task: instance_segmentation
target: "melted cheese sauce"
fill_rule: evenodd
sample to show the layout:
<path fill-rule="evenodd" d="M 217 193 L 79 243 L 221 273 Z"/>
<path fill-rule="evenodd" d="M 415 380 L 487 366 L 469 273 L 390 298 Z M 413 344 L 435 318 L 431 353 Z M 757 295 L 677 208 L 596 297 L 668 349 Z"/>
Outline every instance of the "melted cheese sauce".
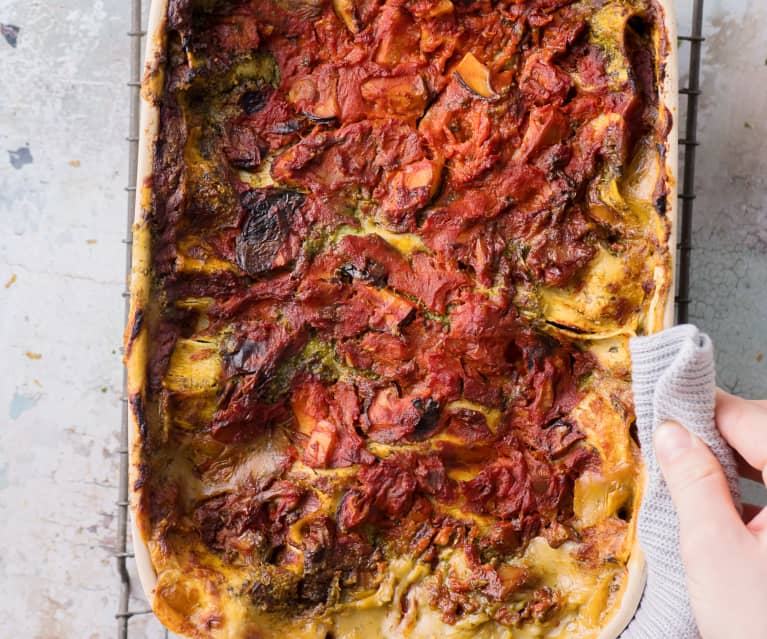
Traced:
<path fill-rule="evenodd" d="M 396 233 L 389 230 L 385 227 L 368 218 L 363 218 L 360 222 L 360 227 L 344 226 L 339 228 L 335 235 L 335 239 L 339 240 L 346 236 L 360 236 L 377 235 L 398 251 L 404 255 L 409 255 L 416 252 L 428 252 L 428 248 L 419 235 L 412 233 Z"/>
<path fill-rule="evenodd" d="M 635 331 L 638 324 L 638 314 L 645 296 L 642 286 L 643 262 L 616 255 L 600 245 L 596 256 L 587 267 L 577 285 L 564 288 L 542 288 L 539 295 L 544 318 L 548 321 L 587 333 L 600 333 L 609 335 L 611 331 Z"/>
<path fill-rule="evenodd" d="M 222 376 L 222 361 L 218 351 L 219 347 L 217 340 L 189 339 L 179 338 L 176 342 L 164 380 L 165 387 L 172 391 L 184 392 L 213 390 L 217 387 Z"/>
<path fill-rule="evenodd" d="M 450 411 L 465 409 L 478 412 L 485 416 L 488 427 L 494 434 L 497 430 L 502 418 L 502 414 L 501 410 L 487 407 L 478 403 L 463 399 L 449 403 L 446 408 Z"/>
<path fill-rule="evenodd" d="M 240 171 L 239 176 L 243 183 L 247 184 L 253 188 L 264 188 L 272 186 L 276 184 L 271 175 L 271 170 L 272 164 L 277 152 L 267 156 L 262 162 L 256 171 Z"/>
<path fill-rule="evenodd" d="M 178 243 L 176 261 L 177 272 L 193 274 L 210 274 L 223 271 L 239 272 L 238 266 L 215 256 L 211 247 L 203 240 L 196 238 L 185 238 Z"/>

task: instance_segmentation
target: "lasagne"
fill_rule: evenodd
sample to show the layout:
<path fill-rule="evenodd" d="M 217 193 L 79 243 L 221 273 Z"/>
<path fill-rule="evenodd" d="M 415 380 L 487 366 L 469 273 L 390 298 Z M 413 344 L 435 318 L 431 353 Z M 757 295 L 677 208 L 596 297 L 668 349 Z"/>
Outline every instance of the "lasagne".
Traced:
<path fill-rule="evenodd" d="M 132 422 L 132 501 L 137 549 L 146 556 L 145 581 L 157 616 L 174 632 L 199 639 L 435 639 L 596 639 L 633 612 L 643 573 L 634 528 L 642 491 L 642 459 L 634 437 L 628 338 L 662 328 L 670 286 L 671 116 L 664 91 L 670 46 L 665 7 L 652 0 L 154 0 L 152 53 L 144 87 L 147 150 L 135 231 L 132 310 L 126 340 Z"/>

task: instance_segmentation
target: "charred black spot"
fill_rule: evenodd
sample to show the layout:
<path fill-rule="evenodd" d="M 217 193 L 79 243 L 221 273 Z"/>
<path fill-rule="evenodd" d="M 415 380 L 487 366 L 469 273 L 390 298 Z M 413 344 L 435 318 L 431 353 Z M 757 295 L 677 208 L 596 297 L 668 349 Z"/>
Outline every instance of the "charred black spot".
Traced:
<path fill-rule="evenodd" d="M 322 573 L 318 574 L 307 575 L 302 581 L 299 588 L 299 596 L 302 603 L 315 604 L 321 604 L 326 602 L 331 589 L 333 578 L 332 573 Z"/>
<path fill-rule="evenodd" d="M 485 102 L 488 102 L 492 100 L 492 98 L 488 98 L 478 93 L 467 84 L 465 80 L 456 72 L 453 76 L 462 88 L 466 91 L 471 94 L 472 97 Z"/>
<path fill-rule="evenodd" d="M 440 413 L 440 404 L 431 398 L 426 399 L 425 403 L 422 399 L 418 398 L 412 401 L 413 406 L 422 414 L 411 436 L 414 440 L 422 440 L 432 435 L 439 425 Z"/>
<path fill-rule="evenodd" d="M 579 334 L 586 334 L 587 331 L 573 326 L 569 326 L 565 324 L 560 323 L 551 321 L 546 321 L 547 324 L 555 328 L 568 331 Z"/>
<path fill-rule="evenodd" d="M 130 355 L 133 344 L 138 337 L 142 329 L 144 322 L 144 314 L 143 309 L 138 309 L 135 314 L 133 322 L 126 347 L 126 357 Z"/>
<path fill-rule="evenodd" d="M 138 491 L 142 489 L 147 482 L 149 478 L 149 468 L 148 464 L 142 462 L 138 464 L 136 469 L 137 471 L 138 477 L 134 483 L 133 487 L 134 491 Z"/>
<path fill-rule="evenodd" d="M 643 37 L 647 37 L 650 31 L 650 27 L 648 24 L 641 16 L 635 15 L 630 18 L 627 23 L 627 26 L 633 30 L 638 36 Z"/>
<path fill-rule="evenodd" d="M 238 265 L 252 277 L 270 270 L 278 253 L 289 233 L 291 221 L 294 213 L 304 202 L 304 196 L 295 192 L 279 189 L 259 189 L 246 192 L 242 198 L 242 205 L 248 213 L 248 217 L 243 227 L 241 235 L 236 239 L 236 256 Z"/>
<path fill-rule="evenodd" d="M 294 133 L 300 130 L 301 126 L 300 122 L 297 120 L 290 120 L 284 122 L 278 123 L 273 127 L 272 132 L 279 135 L 286 135 Z"/>
<path fill-rule="evenodd" d="M 624 521 L 629 522 L 631 518 L 631 513 L 629 508 L 625 505 L 618 509 L 616 514 L 618 518 Z"/>
<path fill-rule="evenodd" d="M 264 109 L 269 99 L 272 90 L 270 86 L 265 86 L 265 87 L 255 90 L 248 91 L 243 94 L 240 100 L 240 104 L 245 112 L 249 115 L 253 115 Z"/>
<path fill-rule="evenodd" d="M 304 111 L 304 115 L 310 120 L 315 123 L 319 125 L 329 125 L 337 123 L 337 119 L 335 116 L 327 117 L 321 117 Z"/>
<path fill-rule="evenodd" d="M 341 266 L 337 269 L 336 276 L 342 281 L 346 283 L 350 283 L 355 279 L 359 279 L 363 280 L 367 278 L 367 274 L 364 269 L 360 269 L 354 264 L 349 263 Z"/>
<path fill-rule="evenodd" d="M 370 282 L 376 286 L 384 286 L 388 280 L 388 274 L 384 265 L 374 260 L 368 259 L 366 261 L 366 269 Z"/>
<path fill-rule="evenodd" d="M 416 308 L 412 308 L 408 313 L 398 324 L 398 328 L 401 329 L 405 328 L 411 324 L 415 319 L 417 315 L 417 311 Z"/>
<path fill-rule="evenodd" d="M 139 394 L 135 394 L 130 396 L 129 400 L 133 414 L 135 418 L 139 431 L 142 442 L 144 446 L 148 441 L 149 432 L 148 423 L 146 419 L 143 397 Z"/>
<path fill-rule="evenodd" d="M 245 373 L 254 373 L 258 372 L 263 368 L 263 364 L 269 352 L 269 346 L 268 342 L 262 342 L 246 339 L 242 343 L 236 351 L 226 358 L 232 366 L 240 372 Z"/>
<path fill-rule="evenodd" d="M 379 287 L 384 286 L 387 282 L 388 278 L 388 274 L 383 264 L 371 259 L 366 258 L 364 268 L 359 268 L 355 264 L 351 263 L 344 264 L 337 269 L 337 276 L 342 282 L 351 283 L 354 279 Z"/>
<path fill-rule="evenodd" d="M 559 456 L 576 443 L 585 439 L 585 434 L 571 421 L 564 419 L 557 419 L 547 424 L 542 428 L 543 434 L 542 443 L 544 448 L 551 457 Z"/>
<path fill-rule="evenodd" d="M 664 194 L 656 199 L 655 204 L 655 208 L 657 212 L 661 215 L 665 215 L 667 210 L 667 196 Z"/>
<path fill-rule="evenodd" d="M 510 341 L 506 347 L 504 353 L 507 363 L 513 364 L 521 360 L 523 356 L 522 350 L 520 348 L 514 341 Z"/>
<path fill-rule="evenodd" d="M 263 558 L 264 562 L 276 566 L 284 563 L 287 547 L 281 543 L 268 549 Z"/>

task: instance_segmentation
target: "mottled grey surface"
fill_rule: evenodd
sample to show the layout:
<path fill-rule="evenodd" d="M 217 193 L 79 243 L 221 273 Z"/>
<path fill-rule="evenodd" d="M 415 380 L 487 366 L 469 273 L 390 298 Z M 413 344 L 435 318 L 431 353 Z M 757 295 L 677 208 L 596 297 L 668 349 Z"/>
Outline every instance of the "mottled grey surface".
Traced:
<path fill-rule="evenodd" d="M 19 31 L 4 29 L 0 41 L 0 309 L 0 543 L 0 637 L 24 639 L 89 639 L 114 637 L 118 581 L 111 553 L 115 542 L 115 511 L 120 413 L 122 303 L 126 165 L 128 42 L 128 0 L 0 0 L 0 23 L 19 26 Z M 156 622 L 148 618 L 132 622 L 138 638 L 163 637 Z"/>
<path fill-rule="evenodd" d="M 0 23 L 20 28 L 2 31 L 0 42 L 0 356 L 0 539 L 5 549 L 0 555 L 0 636 L 22 639 L 92 639 L 114 637 L 118 580 L 110 554 L 115 538 L 115 509 L 121 368 L 118 350 L 122 328 L 124 193 L 126 162 L 128 43 L 129 0 L 0 0 Z M 707 0 L 706 47 L 695 241 L 692 318 L 717 341 L 719 383 L 746 394 L 767 396 L 767 256 L 765 114 L 767 105 L 767 10 L 760 0 Z M 158 639 L 164 635 L 155 620 L 143 616 L 131 622 L 132 638 Z M 680 22 L 688 25 L 690 1 L 679 1 Z"/>
<path fill-rule="evenodd" d="M 700 139 L 696 205 L 693 244 L 691 291 L 691 320 L 712 336 L 717 346 L 718 383 L 729 391 L 751 397 L 767 397 L 767 145 L 767 7 L 762 0 L 740 2 L 708 0 L 705 33 L 707 39 L 703 64 Z"/>
<path fill-rule="evenodd" d="M 762 0 L 739 1 L 709 0 L 706 4 L 705 36 L 699 138 L 701 142 L 698 156 L 692 263 L 690 320 L 711 335 L 716 345 L 717 379 L 719 385 L 731 392 L 750 398 L 767 398 L 767 147 L 764 142 L 767 132 L 767 7 Z M 765 494 L 762 486 L 747 481 L 743 483 L 744 500 L 764 504 Z"/>

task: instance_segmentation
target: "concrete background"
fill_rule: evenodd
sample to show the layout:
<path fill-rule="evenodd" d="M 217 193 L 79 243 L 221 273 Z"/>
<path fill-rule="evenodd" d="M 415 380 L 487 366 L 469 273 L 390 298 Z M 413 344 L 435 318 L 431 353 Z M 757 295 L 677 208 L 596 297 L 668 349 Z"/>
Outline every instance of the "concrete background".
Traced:
<path fill-rule="evenodd" d="M 0 635 L 22 639 L 95 639 L 115 636 L 118 580 L 110 552 L 114 543 L 121 370 L 118 348 L 122 333 L 123 237 L 125 214 L 128 49 L 128 0 L 0 0 L 0 23 L 21 28 L 0 30 L 0 363 L 0 570 Z M 761 0 L 706 0 L 705 48 L 692 281 L 692 319 L 715 337 L 720 385 L 745 395 L 767 397 L 767 154 L 764 145 L 767 129 L 767 8 Z M 148 616 L 131 621 L 132 637 L 153 639 L 164 636 L 158 624 Z M 688 31 L 691 1 L 679 0 L 680 33 Z"/>

